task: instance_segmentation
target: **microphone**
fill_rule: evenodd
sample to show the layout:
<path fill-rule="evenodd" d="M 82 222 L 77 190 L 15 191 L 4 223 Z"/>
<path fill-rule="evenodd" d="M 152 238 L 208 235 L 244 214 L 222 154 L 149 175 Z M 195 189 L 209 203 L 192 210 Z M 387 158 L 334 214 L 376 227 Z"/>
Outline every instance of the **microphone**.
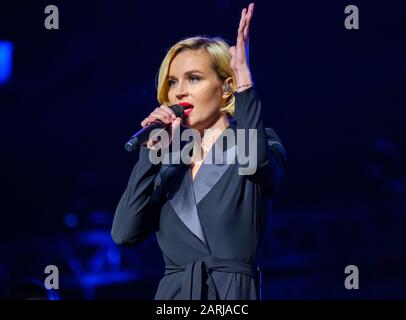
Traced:
<path fill-rule="evenodd" d="M 159 120 L 156 120 L 149 125 L 144 127 L 133 135 L 126 143 L 124 147 L 126 151 L 131 152 L 137 149 L 144 143 L 150 139 L 150 133 L 155 129 L 161 129 L 165 130 L 168 125 L 163 122 Z M 174 105 L 168 107 L 175 113 L 176 117 L 182 117 L 184 113 L 185 107 L 193 107 L 188 103 L 181 103 Z"/>

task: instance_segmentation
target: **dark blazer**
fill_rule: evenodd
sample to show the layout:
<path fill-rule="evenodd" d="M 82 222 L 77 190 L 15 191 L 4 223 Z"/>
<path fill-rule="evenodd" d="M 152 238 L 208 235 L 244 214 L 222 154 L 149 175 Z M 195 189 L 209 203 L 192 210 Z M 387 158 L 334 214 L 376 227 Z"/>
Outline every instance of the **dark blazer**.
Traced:
<path fill-rule="evenodd" d="M 256 263 L 257 253 L 269 208 L 284 172 L 286 152 L 275 132 L 271 129 L 264 127 L 261 110 L 261 103 L 253 86 L 244 91 L 235 93 L 235 121 L 230 121 L 228 129 L 257 129 L 257 141 L 251 141 L 246 138 L 246 143 L 257 143 L 257 169 L 254 174 L 244 175 L 239 170 L 245 170 L 238 162 L 217 164 L 203 163 L 192 180 L 190 165 L 182 164 L 152 164 L 149 160 L 149 150 L 143 146 L 140 150 L 139 160 L 134 167 L 126 189 L 119 203 L 115 214 L 111 233 L 114 242 L 120 245 L 128 245 L 140 243 L 150 234 L 155 231 L 165 264 L 165 273 L 159 285 L 154 299 L 257 299 Z M 219 144 L 222 134 L 213 145 L 212 150 L 221 146 L 223 155 L 236 157 L 238 150 L 237 143 Z"/>

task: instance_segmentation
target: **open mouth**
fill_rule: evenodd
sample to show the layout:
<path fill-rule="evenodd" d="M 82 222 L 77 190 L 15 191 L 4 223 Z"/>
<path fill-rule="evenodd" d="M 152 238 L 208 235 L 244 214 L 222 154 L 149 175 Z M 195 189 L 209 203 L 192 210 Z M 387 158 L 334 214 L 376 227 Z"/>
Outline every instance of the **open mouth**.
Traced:
<path fill-rule="evenodd" d="M 182 102 L 178 104 L 184 108 L 184 110 L 183 114 L 186 118 L 187 117 L 189 116 L 193 109 L 193 105 L 187 102 Z"/>

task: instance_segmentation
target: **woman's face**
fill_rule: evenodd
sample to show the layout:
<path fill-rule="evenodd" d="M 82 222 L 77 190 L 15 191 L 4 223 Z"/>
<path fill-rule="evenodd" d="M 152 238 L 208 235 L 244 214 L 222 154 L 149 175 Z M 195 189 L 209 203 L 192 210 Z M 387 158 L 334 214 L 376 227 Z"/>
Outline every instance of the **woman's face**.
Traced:
<path fill-rule="evenodd" d="M 194 106 L 192 111 L 186 119 L 182 121 L 182 125 L 188 127 L 200 130 L 211 127 L 221 117 L 226 114 L 220 112 L 220 108 L 224 107 L 226 102 L 226 97 L 223 97 L 222 84 L 216 73 L 211 66 L 210 56 L 205 50 L 185 50 L 176 55 L 170 64 L 169 68 L 167 81 L 169 86 L 168 97 L 170 105 L 176 104 L 182 102 L 188 102 Z"/>

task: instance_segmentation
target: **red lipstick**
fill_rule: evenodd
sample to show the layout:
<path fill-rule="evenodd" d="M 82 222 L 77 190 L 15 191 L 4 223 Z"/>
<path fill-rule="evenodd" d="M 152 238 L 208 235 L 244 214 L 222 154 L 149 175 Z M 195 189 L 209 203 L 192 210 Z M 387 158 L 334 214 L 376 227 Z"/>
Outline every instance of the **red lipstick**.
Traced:
<path fill-rule="evenodd" d="M 193 105 L 187 102 L 180 102 L 178 105 L 182 106 L 184 108 L 184 112 L 183 113 L 185 117 L 188 117 L 192 111 L 193 109 Z"/>

